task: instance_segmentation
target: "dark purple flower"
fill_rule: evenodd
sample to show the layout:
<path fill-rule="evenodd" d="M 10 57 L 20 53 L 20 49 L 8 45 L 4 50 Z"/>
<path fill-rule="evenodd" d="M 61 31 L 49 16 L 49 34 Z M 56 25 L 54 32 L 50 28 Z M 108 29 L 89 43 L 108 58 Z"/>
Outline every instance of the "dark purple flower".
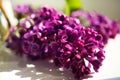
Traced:
<path fill-rule="evenodd" d="M 20 45 L 15 45 L 16 53 L 19 49 L 20 47 L 22 54 L 26 55 L 27 57 L 31 59 L 48 58 L 53 58 L 54 60 L 55 65 L 60 67 L 67 68 L 67 69 L 72 71 L 75 76 L 76 79 L 80 79 L 85 76 L 92 73 L 90 69 L 93 67 L 96 73 L 102 64 L 102 62 L 104 59 L 105 58 L 104 53 L 102 40 L 102 36 L 92 29 L 88 28 L 84 28 L 76 18 L 72 18 L 65 15 L 56 11 L 55 9 L 46 7 L 44 7 L 37 11 L 36 11 L 27 17 L 25 21 L 20 24 L 21 26 L 19 32 L 20 32 L 19 37 L 15 36 L 19 39 L 23 39 L 21 40 L 16 40 L 20 42 Z M 17 42 L 11 37 L 9 37 L 8 41 L 7 42 L 8 44 L 12 42 L 11 46 L 14 42 Z M 27 23 L 30 23 L 30 26 L 28 27 Z M 11 34 L 10 36 L 12 36 L 12 32 Z M 13 34 L 14 36 L 17 34 Z M 12 47 L 8 47 L 11 48 L 12 50 Z"/>
<path fill-rule="evenodd" d="M 9 48 L 17 53 L 17 54 L 22 55 L 23 52 L 22 47 L 22 39 L 23 41 L 22 37 L 18 37 L 17 32 L 17 27 L 15 26 L 16 27 L 11 27 L 10 32 L 10 33 L 7 40 L 6 39 L 7 45 L 6 43 L 7 47 L 8 48 Z M 20 32 L 19 33 L 20 35 Z M 17 35 L 14 35 L 15 34 Z"/>
<path fill-rule="evenodd" d="M 70 69 L 74 73 L 76 78 L 80 79 L 87 74 L 90 74 L 91 72 L 90 68 L 92 68 L 89 66 L 93 66 L 94 70 L 97 72 L 99 68 L 102 64 L 102 62 L 104 59 L 105 58 L 103 48 L 102 39 L 97 39 L 95 38 L 99 36 L 99 34 L 98 33 L 91 29 L 87 28 L 85 29 L 83 28 L 82 27 L 80 32 L 78 32 L 78 37 L 75 42 L 70 42 L 72 41 L 68 39 L 72 36 L 72 35 L 69 34 L 71 33 L 69 33 L 65 35 L 70 35 L 69 37 L 68 38 L 66 43 L 62 43 L 58 44 L 63 46 L 61 48 L 60 46 L 58 53 L 56 53 L 55 60 L 56 65 Z"/>

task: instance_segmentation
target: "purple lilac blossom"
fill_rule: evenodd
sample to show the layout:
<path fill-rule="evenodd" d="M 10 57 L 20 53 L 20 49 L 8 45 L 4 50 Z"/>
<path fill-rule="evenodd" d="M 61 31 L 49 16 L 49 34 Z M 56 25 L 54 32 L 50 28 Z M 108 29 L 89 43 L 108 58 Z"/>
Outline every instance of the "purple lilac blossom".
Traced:
<path fill-rule="evenodd" d="M 79 11 L 75 11 L 71 13 L 71 16 L 74 17 L 78 18 L 82 24 L 86 27 L 88 27 L 92 28 L 97 31 L 97 32 L 103 36 L 103 41 L 105 45 L 107 43 L 109 38 L 115 38 L 115 37 L 119 32 L 120 34 L 120 25 L 117 20 L 111 21 L 113 20 L 111 20 L 106 16 L 103 15 L 96 12 L 89 12 L 81 10 L 77 10 Z"/>
<path fill-rule="evenodd" d="M 33 10 L 31 6 L 29 5 L 17 5 L 14 9 L 15 14 L 18 20 L 24 18 L 25 18 L 30 14 L 34 11 Z"/>
<path fill-rule="evenodd" d="M 28 14 L 33 11 L 32 10 L 32 9 L 30 5 L 19 5 L 15 7 L 14 10 L 16 13 L 27 14 Z"/>
<path fill-rule="evenodd" d="M 31 59 L 38 59 L 49 58 L 53 58 L 54 60 L 55 65 L 61 67 L 65 68 L 71 71 L 73 71 L 72 72 L 77 80 L 81 80 L 83 77 L 92 73 L 91 68 L 95 69 L 94 70 L 94 72 L 98 72 L 99 67 L 102 65 L 102 61 L 105 59 L 103 47 L 104 45 L 102 42 L 102 36 L 92 29 L 88 28 L 84 28 L 83 25 L 81 25 L 78 19 L 69 17 L 63 14 L 56 11 L 55 9 L 46 7 L 43 7 L 39 10 L 35 11 L 26 18 L 26 20 L 20 23 L 19 36 L 16 36 L 14 27 L 11 30 L 11 32 L 7 41 L 7 46 L 12 50 L 13 50 L 18 53 L 23 54 L 27 56 Z"/>

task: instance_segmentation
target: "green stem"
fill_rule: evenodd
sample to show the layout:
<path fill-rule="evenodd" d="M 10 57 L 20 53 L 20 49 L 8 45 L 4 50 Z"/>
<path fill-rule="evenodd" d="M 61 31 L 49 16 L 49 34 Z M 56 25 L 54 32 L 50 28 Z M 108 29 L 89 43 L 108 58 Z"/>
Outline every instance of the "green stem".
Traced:
<path fill-rule="evenodd" d="M 70 15 L 71 12 L 77 10 L 82 9 L 82 5 L 81 0 L 66 0 L 66 6 L 65 13 L 68 15 Z"/>

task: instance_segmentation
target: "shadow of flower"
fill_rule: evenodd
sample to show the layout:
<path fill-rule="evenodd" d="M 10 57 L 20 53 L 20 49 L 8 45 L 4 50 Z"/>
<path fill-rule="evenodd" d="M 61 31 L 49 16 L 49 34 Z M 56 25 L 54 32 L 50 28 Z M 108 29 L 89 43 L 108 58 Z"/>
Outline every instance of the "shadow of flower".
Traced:
<path fill-rule="evenodd" d="M 27 59 L 25 56 L 21 57 L 17 56 L 11 51 L 9 49 L 5 48 L 5 44 L 3 44 L 1 45 L 0 43 L 0 73 L 4 72 L 8 72 L 9 75 L 12 71 L 17 70 L 18 70 L 15 74 L 16 76 L 20 76 L 22 78 L 30 77 L 30 80 L 38 80 L 36 79 L 41 80 L 72 80 L 74 79 L 72 75 L 72 73 L 67 70 L 62 70 L 62 68 L 60 68 L 54 67 L 56 66 L 52 63 L 49 62 L 53 60 L 48 59 L 44 60 L 42 60 L 32 61 Z"/>

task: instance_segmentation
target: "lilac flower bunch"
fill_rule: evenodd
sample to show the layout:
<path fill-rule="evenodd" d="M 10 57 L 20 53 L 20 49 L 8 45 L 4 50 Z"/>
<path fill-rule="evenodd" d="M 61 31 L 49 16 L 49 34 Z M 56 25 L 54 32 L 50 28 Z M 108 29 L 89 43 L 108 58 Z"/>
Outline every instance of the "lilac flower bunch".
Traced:
<path fill-rule="evenodd" d="M 33 11 L 32 10 L 32 9 L 30 5 L 19 5 L 15 7 L 14 10 L 16 13 L 27 14 Z"/>
<path fill-rule="evenodd" d="M 14 11 L 16 15 L 17 18 L 20 19 L 25 17 L 32 13 L 33 11 L 32 7 L 29 5 L 17 5 L 14 9 Z"/>
<path fill-rule="evenodd" d="M 120 34 L 120 24 L 115 20 L 113 21 L 108 18 L 108 17 L 103 15 L 96 12 L 89 12 L 81 10 L 77 10 L 79 11 L 75 11 L 71 13 L 71 16 L 74 17 L 78 18 L 82 24 L 84 24 L 85 27 L 89 27 L 94 29 L 95 30 L 100 34 L 103 36 L 103 41 L 105 45 L 107 43 L 109 38 L 115 38 L 115 37 L 119 32 Z"/>
<path fill-rule="evenodd" d="M 54 60 L 55 65 L 61 67 L 65 68 L 69 70 L 74 74 L 75 78 L 79 80 L 83 77 L 92 73 L 91 68 L 95 69 L 94 70 L 94 72 L 98 72 L 99 67 L 102 65 L 102 61 L 105 59 L 103 47 L 104 46 L 102 42 L 102 36 L 92 29 L 88 28 L 84 28 L 76 18 L 72 18 L 65 15 L 56 11 L 55 9 L 46 7 L 43 7 L 39 10 L 35 11 L 30 15 L 26 18 L 26 20 L 21 23 L 19 29 L 15 29 L 15 27 L 14 26 L 11 30 L 11 32 L 7 41 L 7 47 L 22 55 L 26 55 L 28 58 L 33 59 L 53 58 Z M 19 34 L 18 36 L 16 32 L 20 33 Z"/>
<path fill-rule="evenodd" d="M 101 35 L 97 35 L 99 34 L 97 33 L 92 29 L 88 29 L 90 28 L 86 29 L 80 29 L 80 32 L 79 30 L 75 30 L 74 28 L 74 30 L 70 32 L 68 31 L 66 35 L 71 36 L 70 38 L 69 36 L 66 42 L 68 43 L 60 43 L 61 46 L 62 44 L 62 46 L 56 54 L 55 59 L 55 64 L 58 66 L 65 68 L 70 69 L 74 75 L 76 79 L 81 80 L 82 77 L 85 76 L 87 75 L 85 74 L 90 74 L 92 72 L 91 69 L 93 66 L 93 69 L 97 72 L 99 68 L 102 64 L 101 62 L 104 60 L 105 56 L 104 57 L 103 45 L 101 42 L 102 38 L 101 40 Z M 69 42 L 69 39 L 72 39 L 72 41 L 70 40 Z"/>

